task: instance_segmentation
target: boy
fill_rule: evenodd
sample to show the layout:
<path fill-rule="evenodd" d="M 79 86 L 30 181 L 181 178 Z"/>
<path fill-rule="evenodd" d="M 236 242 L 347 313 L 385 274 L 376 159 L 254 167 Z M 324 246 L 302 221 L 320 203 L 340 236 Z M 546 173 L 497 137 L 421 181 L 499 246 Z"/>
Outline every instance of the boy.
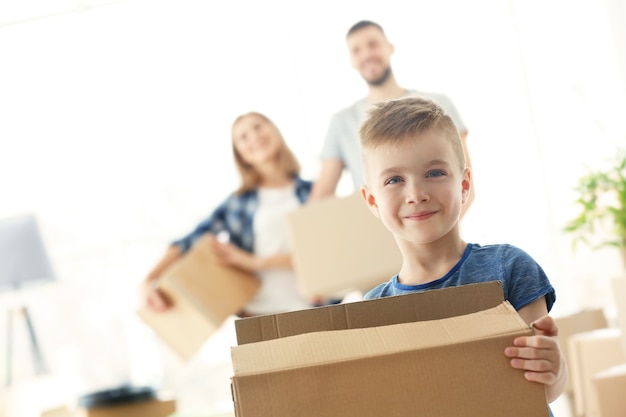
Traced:
<path fill-rule="evenodd" d="M 366 183 L 361 188 L 361 194 L 372 212 L 394 236 L 403 257 L 403 262 L 399 274 L 368 292 L 364 298 L 370 299 L 485 281 L 500 280 L 506 297 L 526 322 L 533 325 L 537 332 L 535 336 L 518 338 L 502 353 L 510 358 L 511 366 L 524 370 L 525 379 L 545 384 L 547 402 L 553 402 L 563 391 L 567 376 L 567 371 L 556 339 L 557 329 L 553 319 L 547 315 L 555 300 L 555 291 L 540 266 L 524 251 L 509 245 L 487 245 L 468 244 L 461 239 L 459 229 L 459 217 L 470 191 L 470 170 L 466 165 L 463 149 L 456 126 L 440 106 L 426 99 L 408 98 L 379 104 L 372 110 L 360 129 L 362 164 Z"/>

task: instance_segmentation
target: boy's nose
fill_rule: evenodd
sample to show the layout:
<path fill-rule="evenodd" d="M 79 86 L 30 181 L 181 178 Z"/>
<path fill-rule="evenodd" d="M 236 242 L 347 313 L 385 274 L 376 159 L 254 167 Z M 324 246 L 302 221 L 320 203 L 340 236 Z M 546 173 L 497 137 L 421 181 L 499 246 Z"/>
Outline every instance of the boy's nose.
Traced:
<path fill-rule="evenodd" d="M 414 203 L 427 202 L 430 198 L 428 194 L 425 189 L 421 188 L 414 188 L 407 194 L 406 198 L 406 202 L 409 203 Z"/>

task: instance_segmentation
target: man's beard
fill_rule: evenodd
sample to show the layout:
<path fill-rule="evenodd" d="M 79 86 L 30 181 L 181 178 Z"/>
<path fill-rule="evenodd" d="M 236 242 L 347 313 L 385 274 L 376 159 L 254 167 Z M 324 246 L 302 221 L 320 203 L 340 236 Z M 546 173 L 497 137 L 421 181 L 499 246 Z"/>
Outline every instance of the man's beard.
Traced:
<path fill-rule="evenodd" d="M 366 78 L 366 82 L 371 86 L 380 86 L 384 84 L 389 78 L 392 74 L 391 67 L 387 67 L 381 75 L 381 76 L 373 80 L 367 80 Z"/>

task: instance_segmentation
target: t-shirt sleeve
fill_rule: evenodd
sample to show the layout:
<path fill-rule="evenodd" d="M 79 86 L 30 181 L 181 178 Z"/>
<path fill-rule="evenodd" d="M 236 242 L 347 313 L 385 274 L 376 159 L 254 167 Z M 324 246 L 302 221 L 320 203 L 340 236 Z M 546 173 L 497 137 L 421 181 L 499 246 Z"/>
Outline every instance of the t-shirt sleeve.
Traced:
<path fill-rule="evenodd" d="M 507 246 L 503 259 L 507 277 L 505 284 L 507 298 L 516 310 L 520 309 L 542 297 L 545 297 L 548 313 L 552 308 L 556 299 L 555 290 L 541 267 L 531 256 L 521 249 L 511 246 Z"/>
<path fill-rule="evenodd" d="M 385 285 L 386 284 L 379 284 L 378 286 L 366 292 L 363 298 L 365 300 L 369 300 L 381 298 L 382 291 Z"/>
<path fill-rule="evenodd" d="M 332 116 L 327 130 L 325 139 L 320 153 L 320 157 L 322 160 L 333 159 L 338 159 L 343 160 L 343 156 L 341 152 L 340 141 L 341 135 L 346 133 L 342 131 L 341 117 L 339 113 Z"/>
<path fill-rule="evenodd" d="M 381 298 L 390 296 L 397 295 L 394 290 L 394 284 L 397 279 L 397 275 L 393 277 L 388 281 L 381 283 L 369 291 L 364 294 L 364 300 L 369 300 Z"/>

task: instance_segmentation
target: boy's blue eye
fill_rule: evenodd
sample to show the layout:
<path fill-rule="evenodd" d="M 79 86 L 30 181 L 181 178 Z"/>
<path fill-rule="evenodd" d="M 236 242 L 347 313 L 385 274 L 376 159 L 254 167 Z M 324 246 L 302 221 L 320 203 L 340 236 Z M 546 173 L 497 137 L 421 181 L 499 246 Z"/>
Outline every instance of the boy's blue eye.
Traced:
<path fill-rule="evenodd" d="M 431 170 L 433 171 L 429 171 L 426 176 L 429 177 L 437 177 L 444 176 L 445 174 L 445 172 L 441 170 Z"/>
<path fill-rule="evenodd" d="M 402 180 L 401 177 L 400 177 L 394 176 L 396 177 L 392 177 L 386 180 L 384 184 L 387 185 L 394 184 L 399 182 Z"/>

